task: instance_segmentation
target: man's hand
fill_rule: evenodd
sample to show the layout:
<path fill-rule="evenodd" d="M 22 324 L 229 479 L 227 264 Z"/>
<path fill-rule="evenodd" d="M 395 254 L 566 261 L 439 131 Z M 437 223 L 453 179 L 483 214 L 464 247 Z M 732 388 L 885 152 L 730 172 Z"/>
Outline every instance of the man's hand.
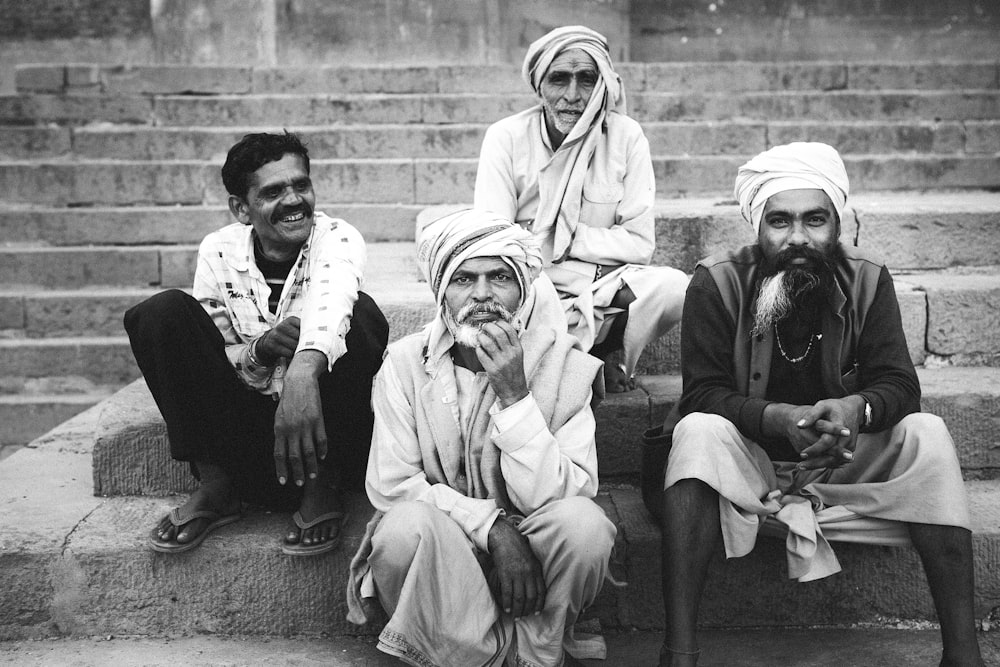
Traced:
<path fill-rule="evenodd" d="M 502 320 L 486 323 L 480 331 L 476 353 L 503 408 L 509 407 L 529 394 L 524 370 L 523 351 L 516 331 L 510 323 Z"/>
<path fill-rule="evenodd" d="M 803 469 L 834 468 L 852 461 L 864 409 L 864 399 L 856 394 L 839 399 L 824 399 L 800 413 L 796 428 L 820 436 L 813 443 L 799 451 L 803 460 L 798 466 Z"/>
<path fill-rule="evenodd" d="M 266 366 L 275 366 L 280 358 L 292 358 L 297 347 L 300 331 L 300 317 L 293 316 L 285 319 L 269 331 L 259 337 L 253 350 L 257 359 Z"/>
<path fill-rule="evenodd" d="M 541 612 L 545 606 L 546 586 L 540 562 L 534 554 L 526 537 L 514 525 L 498 516 L 488 534 L 488 547 L 495 566 L 489 577 L 489 584 L 495 599 L 505 612 L 517 617 Z"/>
<path fill-rule="evenodd" d="M 318 475 L 318 461 L 324 459 L 327 453 L 327 441 L 318 382 L 319 375 L 327 369 L 327 357 L 317 350 L 303 350 L 293 356 L 284 380 L 283 390 L 275 415 L 274 428 L 275 432 L 274 455 L 278 483 L 284 484 L 289 477 L 289 469 L 296 485 L 302 486 L 307 476 L 312 479 Z"/>

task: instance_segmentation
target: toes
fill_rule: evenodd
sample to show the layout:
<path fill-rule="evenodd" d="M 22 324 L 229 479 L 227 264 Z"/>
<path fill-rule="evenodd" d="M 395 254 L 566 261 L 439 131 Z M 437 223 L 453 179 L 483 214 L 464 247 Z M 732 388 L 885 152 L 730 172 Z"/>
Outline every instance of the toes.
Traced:
<path fill-rule="evenodd" d="M 297 528 L 293 528 L 286 534 L 285 539 L 286 544 L 295 544 L 299 543 L 300 539 L 300 532 Z"/>
<path fill-rule="evenodd" d="M 176 540 L 178 544 L 185 544 L 190 542 L 197 538 L 206 527 L 206 519 L 194 519 L 181 527 L 176 536 Z"/>

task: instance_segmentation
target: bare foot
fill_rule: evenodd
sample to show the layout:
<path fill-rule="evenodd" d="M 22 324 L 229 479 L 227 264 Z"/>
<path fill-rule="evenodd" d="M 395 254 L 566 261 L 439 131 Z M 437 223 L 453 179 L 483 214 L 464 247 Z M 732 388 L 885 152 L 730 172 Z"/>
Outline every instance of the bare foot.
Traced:
<path fill-rule="evenodd" d="M 175 516 L 184 517 L 206 512 L 213 516 L 199 516 L 178 525 L 171 519 L 171 515 L 164 516 L 150 534 L 154 549 L 161 551 L 172 551 L 193 543 L 203 538 L 204 534 L 210 529 L 236 520 L 239 516 L 241 505 L 240 501 L 228 480 L 216 479 L 209 483 L 204 483 L 192 493 L 187 502 L 174 511 Z"/>
<path fill-rule="evenodd" d="M 288 531 L 284 539 L 286 545 L 300 545 L 304 547 L 317 547 L 336 540 L 340 537 L 343 518 L 344 504 L 341 492 L 325 481 L 323 473 L 315 480 L 307 480 L 304 486 L 303 498 L 298 512 L 303 522 L 307 524 L 326 514 L 338 515 L 308 528 L 302 528 L 293 524 Z"/>

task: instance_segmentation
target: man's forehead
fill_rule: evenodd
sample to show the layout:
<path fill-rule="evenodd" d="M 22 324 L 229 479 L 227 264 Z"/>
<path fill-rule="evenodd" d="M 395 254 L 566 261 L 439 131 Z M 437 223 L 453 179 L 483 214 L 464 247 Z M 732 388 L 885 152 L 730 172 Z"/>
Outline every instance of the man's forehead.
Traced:
<path fill-rule="evenodd" d="M 597 65 L 593 58 L 583 50 L 578 48 L 571 48 L 562 52 L 554 58 L 546 72 L 559 71 L 575 71 L 591 69 L 596 71 Z"/>
<path fill-rule="evenodd" d="M 268 162 L 263 164 L 250 174 L 250 185 L 261 185 L 268 182 L 278 181 L 309 175 L 306 171 L 304 159 L 296 153 L 285 153 L 279 160 Z"/>
<path fill-rule="evenodd" d="M 770 196 L 765 204 L 763 212 L 764 215 L 774 210 L 789 211 L 803 211 L 823 208 L 833 211 L 835 207 L 826 192 L 821 189 L 792 189 L 783 191 Z"/>
<path fill-rule="evenodd" d="M 469 258 L 463 261 L 457 268 L 455 272 L 474 273 L 482 273 L 500 270 L 510 270 L 510 266 L 501 257 L 495 256 L 489 256 L 487 257 L 479 257 Z"/>

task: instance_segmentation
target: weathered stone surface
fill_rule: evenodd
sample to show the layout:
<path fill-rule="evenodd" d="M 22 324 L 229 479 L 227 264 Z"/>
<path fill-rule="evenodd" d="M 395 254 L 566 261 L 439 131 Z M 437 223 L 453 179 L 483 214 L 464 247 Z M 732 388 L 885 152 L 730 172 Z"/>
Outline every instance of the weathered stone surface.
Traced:
<path fill-rule="evenodd" d="M 1000 468 L 1000 440 L 997 436 L 997 426 L 1000 421 L 1000 376 L 995 369 L 981 368 L 952 368 L 943 374 L 938 371 L 921 371 L 921 379 L 924 384 L 927 377 L 932 377 L 931 391 L 925 390 L 922 399 L 922 409 L 941 417 L 948 426 L 956 445 L 960 460 L 965 471 Z M 995 513 L 1000 505 L 995 504 L 991 512 Z"/>
<path fill-rule="evenodd" d="M 332 96 L 328 95 L 230 96 L 220 95 L 209 97 L 175 96 L 157 96 L 154 101 L 154 116 L 159 123 L 166 126 L 267 126 L 278 129 L 291 124 L 288 119 L 294 119 L 297 126 L 327 125 L 345 123 L 413 123 L 421 121 L 421 98 L 414 96 L 360 95 Z"/>
<path fill-rule="evenodd" d="M 0 446 L 15 444 L 24 445 L 46 432 L 94 405 L 107 396 L 108 392 L 67 395 L 48 395 L 10 396 L 0 395 Z"/>
<path fill-rule="evenodd" d="M 701 91 L 708 93 L 720 91 L 761 91 L 812 90 L 839 90 L 847 87 L 847 67 L 841 63 L 792 63 L 740 62 L 734 63 L 681 62 L 677 63 L 648 63 L 645 68 L 646 91 L 672 92 Z"/>
<path fill-rule="evenodd" d="M 120 290 L 106 290 L 42 291 L 30 293 L 24 297 L 24 333 L 32 337 L 96 336 L 101 335 L 120 336 L 123 331 L 122 318 L 126 310 L 151 295 L 155 291 L 128 288 Z"/>
<path fill-rule="evenodd" d="M 1000 152 L 1000 121 L 992 120 L 984 121 L 969 121 L 965 122 L 966 132 L 966 153 L 995 153 Z"/>
<path fill-rule="evenodd" d="M 15 84 L 19 92 L 40 92 L 57 93 L 62 91 L 66 82 L 65 70 L 64 66 L 40 65 L 21 65 L 16 68 L 15 75 Z"/>
<path fill-rule="evenodd" d="M 22 340 L 14 339 L 0 339 L 0 363 L 4 368 L 5 375 L 32 378 L 47 377 L 55 375 L 84 377 L 100 384 L 124 384 L 138 377 L 140 373 L 136 366 L 126 337 L 84 337 Z"/>
<path fill-rule="evenodd" d="M 472 200 L 478 161 L 473 159 L 453 160 L 439 160 L 421 159 L 415 161 L 415 202 L 421 204 L 435 204 L 465 202 Z"/>
<path fill-rule="evenodd" d="M 927 308 L 927 296 L 923 291 L 906 282 L 906 277 L 893 281 L 900 310 L 903 331 L 911 359 L 916 366 L 924 363 L 926 356 Z"/>
<path fill-rule="evenodd" d="M 994 233 L 1000 223 L 1000 196 L 992 193 L 950 193 L 936 192 L 917 197 L 910 193 L 885 193 L 852 197 L 852 204 L 858 212 L 861 245 L 874 250 L 888 262 L 891 269 L 931 269 L 955 266 L 978 266 L 994 264 L 1000 256 L 1000 238 Z"/>
<path fill-rule="evenodd" d="M 35 159 L 59 156 L 69 152 L 71 148 L 69 128 L 57 128 L 53 127 L 39 128 L 17 127 L 2 127 L 0 131 L 0 159 Z"/>
<path fill-rule="evenodd" d="M 985 62 L 949 63 L 933 63 L 927 62 L 905 63 L 851 63 L 847 65 L 847 76 L 849 87 L 853 89 L 898 90 L 918 89 L 931 90 L 964 89 L 994 89 L 998 87 L 997 68 L 996 62 Z"/>
<path fill-rule="evenodd" d="M 183 246 L 179 247 L 169 247 L 163 248 L 159 251 L 160 263 L 160 274 L 159 285 L 164 288 L 183 288 L 190 287 L 193 283 L 193 278 L 197 263 L 197 247 Z"/>
<path fill-rule="evenodd" d="M 767 135 L 769 146 L 779 145 L 795 141 L 817 141 L 834 145 L 841 154 L 885 154 L 914 152 L 919 153 L 962 153 L 965 149 L 965 135 L 961 122 L 939 122 L 918 120 L 911 122 L 870 122 L 866 121 L 813 123 L 793 121 L 772 122 L 767 125 Z"/>
<path fill-rule="evenodd" d="M 765 150 L 768 146 L 768 126 L 763 123 L 722 123 L 708 121 L 696 123 L 689 122 L 643 123 L 643 129 L 650 145 L 650 150 L 653 155 L 707 155 L 752 154 Z"/>
<path fill-rule="evenodd" d="M 91 95 L 81 96 L 69 96 L 45 94 L 28 94 L 15 96 L 0 96 L 0 121 L 12 124 L 33 124 L 39 122 L 56 122 L 75 123 L 98 122 L 129 123 L 145 123 L 151 120 L 153 105 L 151 99 L 133 96 L 119 97 L 111 97 Z"/>
<path fill-rule="evenodd" d="M 537 97 L 526 94 L 517 95 L 513 94 L 500 96 L 479 94 L 480 95 L 441 95 L 421 97 L 421 122 L 432 124 L 453 123 L 491 123 L 528 108 L 538 103 Z"/>
<path fill-rule="evenodd" d="M 918 284 L 927 292 L 928 311 L 927 347 L 930 352 L 941 355 L 961 353 L 984 353 L 996 355 L 1000 349 L 1000 279 L 995 272 L 968 275 L 946 272 L 932 274 L 923 274 L 907 279 Z"/>
<path fill-rule="evenodd" d="M 158 259 L 155 250 L 109 246 L 98 248 L 0 248 L 0 281 L 11 284 L 40 285 L 50 287 L 81 287 L 91 285 L 143 285 L 154 284 L 159 281 Z"/>
<path fill-rule="evenodd" d="M 242 94 L 252 92 L 251 77 L 253 70 L 249 67 L 227 67 L 209 66 L 193 67 L 171 66 L 102 67 L 101 76 L 105 92 L 113 94 Z"/>

